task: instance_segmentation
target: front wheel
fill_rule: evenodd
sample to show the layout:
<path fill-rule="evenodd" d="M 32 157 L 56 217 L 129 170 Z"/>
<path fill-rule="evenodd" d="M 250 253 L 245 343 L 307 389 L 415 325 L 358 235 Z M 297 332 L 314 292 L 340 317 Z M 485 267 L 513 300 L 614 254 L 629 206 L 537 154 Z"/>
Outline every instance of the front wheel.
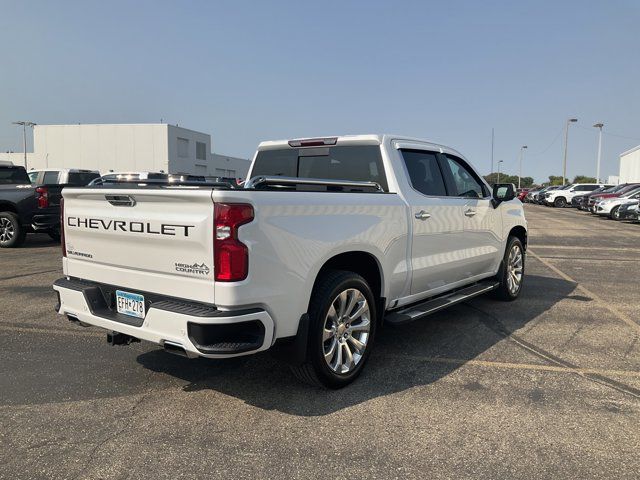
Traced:
<path fill-rule="evenodd" d="M 521 292 L 524 278 L 525 256 L 523 245 L 519 238 L 515 237 L 509 237 L 504 257 L 497 278 L 499 285 L 495 290 L 495 294 L 497 298 L 508 301 L 512 301 L 516 299 Z"/>
<path fill-rule="evenodd" d="M 567 202 L 565 198 L 561 197 L 555 199 L 554 203 L 553 203 L 555 207 L 560 208 L 564 208 L 567 204 Z"/>
<path fill-rule="evenodd" d="M 610 218 L 616 220 L 620 220 L 620 217 L 619 206 L 617 206 L 613 208 L 610 213 Z"/>
<path fill-rule="evenodd" d="M 342 388 L 354 381 L 361 372 L 369 356 L 375 335 L 377 320 L 377 314 L 374 296 L 365 279 L 356 273 L 336 270 L 325 273 L 319 280 L 313 292 L 309 309 L 309 329 L 307 349 L 307 360 L 304 364 L 292 367 L 293 372 L 300 380 L 313 385 L 334 389 Z"/>

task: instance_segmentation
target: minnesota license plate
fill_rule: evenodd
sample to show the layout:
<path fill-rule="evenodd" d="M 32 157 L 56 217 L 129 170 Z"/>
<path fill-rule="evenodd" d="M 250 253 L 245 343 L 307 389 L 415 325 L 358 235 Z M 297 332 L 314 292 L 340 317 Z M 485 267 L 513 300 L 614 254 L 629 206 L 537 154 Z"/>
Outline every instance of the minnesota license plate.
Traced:
<path fill-rule="evenodd" d="M 138 318 L 145 318 L 145 306 L 144 297 L 145 296 L 124 291 L 116 290 L 116 300 L 117 312 L 126 315 Z"/>

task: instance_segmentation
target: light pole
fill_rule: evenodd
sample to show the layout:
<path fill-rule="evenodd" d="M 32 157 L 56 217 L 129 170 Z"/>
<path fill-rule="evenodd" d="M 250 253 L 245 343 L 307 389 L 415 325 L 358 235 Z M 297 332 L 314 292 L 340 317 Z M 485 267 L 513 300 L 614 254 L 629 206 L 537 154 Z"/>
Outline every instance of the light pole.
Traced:
<path fill-rule="evenodd" d="M 503 160 L 499 160 L 497 164 L 497 182 L 499 185 L 500 181 L 500 165 L 504 162 Z"/>
<path fill-rule="evenodd" d="M 565 141 L 564 148 L 563 171 L 563 178 L 562 183 L 563 187 L 565 185 L 566 175 L 567 155 L 568 139 L 568 131 L 570 123 L 574 123 L 577 122 L 577 118 L 569 118 L 571 119 L 567 119 L 565 127 Z"/>
<path fill-rule="evenodd" d="M 604 125 L 603 123 L 597 123 L 592 126 L 599 129 L 598 149 L 597 158 L 597 164 L 596 181 L 600 183 L 600 168 L 601 162 L 602 140 L 602 129 Z"/>
<path fill-rule="evenodd" d="M 32 122 L 24 121 L 17 121 L 11 123 L 15 125 L 19 125 L 23 126 L 23 144 L 24 160 L 24 164 L 26 170 L 27 168 L 27 155 L 26 148 L 27 150 L 26 141 L 26 127 L 28 126 L 33 128 L 36 124 Z"/>
<path fill-rule="evenodd" d="M 522 188 L 521 187 L 522 166 L 523 157 L 524 153 L 524 150 L 529 148 L 525 145 L 520 148 L 519 171 L 518 180 L 518 189 Z"/>

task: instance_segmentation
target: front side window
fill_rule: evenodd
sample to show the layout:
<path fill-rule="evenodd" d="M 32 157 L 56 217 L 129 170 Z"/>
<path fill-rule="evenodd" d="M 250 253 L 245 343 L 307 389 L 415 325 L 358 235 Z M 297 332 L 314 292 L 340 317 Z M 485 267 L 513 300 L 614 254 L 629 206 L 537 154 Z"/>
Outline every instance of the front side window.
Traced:
<path fill-rule="evenodd" d="M 472 170 L 466 166 L 464 162 L 456 157 L 446 154 L 445 158 L 451 174 L 452 187 L 453 191 L 450 192 L 450 196 L 476 198 L 481 198 L 485 196 L 485 190 L 482 184 Z"/>
<path fill-rule="evenodd" d="M 446 196 L 447 194 L 443 177 L 438 161 L 437 154 L 433 152 L 414 150 L 400 150 L 406 167 L 409 178 L 414 189 L 425 195 L 434 196 Z"/>
<path fill-rule="evenodd" d="M 47 171 L 46 173 L 45 171 L 43 178 L 42 183 L 46 185 L 49 184 L 57 184 L 58 182 L 59 172 L 57 171 Z"/>

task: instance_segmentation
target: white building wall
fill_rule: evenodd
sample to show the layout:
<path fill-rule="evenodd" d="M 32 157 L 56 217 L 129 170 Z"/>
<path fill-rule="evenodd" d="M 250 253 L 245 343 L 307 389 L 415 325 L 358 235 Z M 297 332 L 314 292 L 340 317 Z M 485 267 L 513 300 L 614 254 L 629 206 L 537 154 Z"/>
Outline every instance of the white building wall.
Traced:
<path fill-rule="evenodd" d="M 623 183 L 640 182 L 640 145 L 620 155 L 620 182 Z"/>
<path fill-rule="evenodd" d="M 35 125 L 34 130 L 34 152 L 27 154 L 28 169 L 53 168 L 77 168 L 98 170 L 103 174 L 113 171 L 162 171 L 170 173 L 180 173 L 245 178 L 250 164 L 249 160 L 227 156 L 212 154 L 211 135 L 176 126 L 164 124 L 79 124 L 77 125 Z M 0 153 L 0 160 L 8 160 L 18 165 L 24 165 L 24 153 Z M 196 158 L 198 141 L 204 145 L 204 156 L 200 159 Z M 178 154 L 180 138 L 187 142 L 187 148 L 183 155 Z"/>
<path fill-rule="evenodd" d="M 168 170 L 167 124 L 105 124 L 83 125 L 38 125 L 34 127 L 34 161 L 29 163 L 29 168 L 79 168 L 99 170 L 103 173 L 110 171 L 149 171 Z"/>

